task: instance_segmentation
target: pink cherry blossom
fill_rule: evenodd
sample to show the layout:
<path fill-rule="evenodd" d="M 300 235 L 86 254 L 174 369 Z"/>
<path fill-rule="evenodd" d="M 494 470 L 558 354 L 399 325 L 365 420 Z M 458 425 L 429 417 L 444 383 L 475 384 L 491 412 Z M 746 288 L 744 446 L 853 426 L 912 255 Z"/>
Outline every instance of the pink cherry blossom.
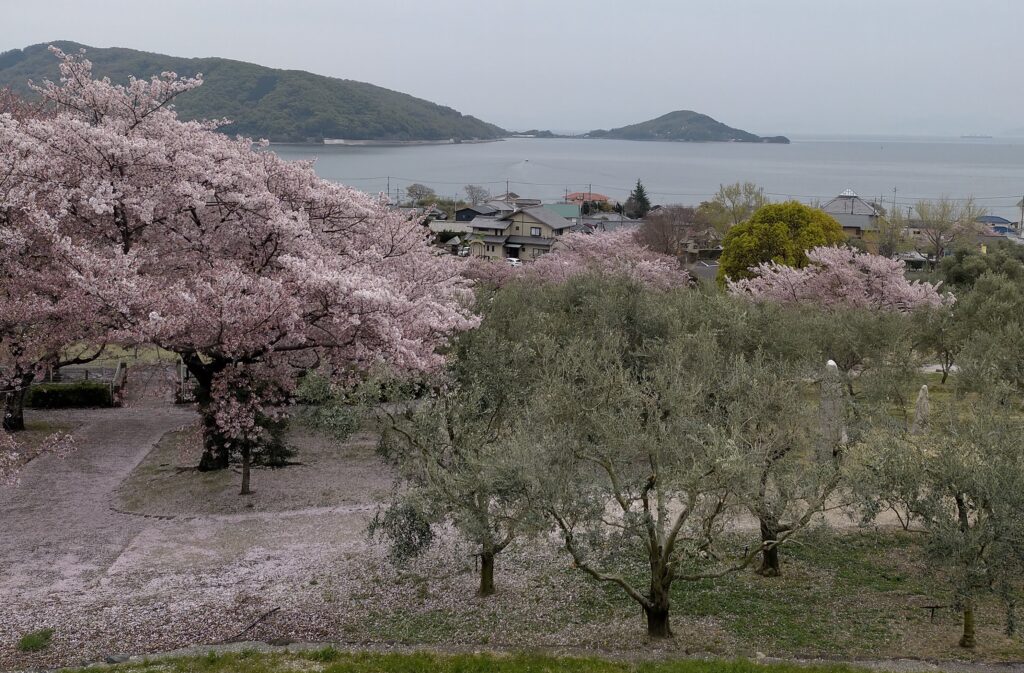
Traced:
<path fill-rule="evenodd" d="M 654 288 L 666 289 L 688 285 L 689 276 L 674 257 L 652 251 L 638 241 L 634 231 L 620 230 L 615 232 L 573 233 L 558 238 L 551 251 L 535 261 L 514 267 L 500 260 L 493 261 L 481 258 L 469 258 L 465 263 L 465 275 L 475 280 L 498 286 L 519 278 L 558 283 L 588 272 L 609 275 L 620 275 Z"/>
<path fill-rule="evenodd" d="M 0 222 L 0 237 L 29 250 L 44 240 L 43 296 L 71 304 L 67 329 L 53 337 L 64 344 L 83 339 L 155 344 L 179 354 L 205 390 L 214 391 L 214 379 L 234 365 L 253 371 L 289 371 L 291 378 L 314 366 L 345 374 L 379 364 L 401 372 L 428 369 L 443 363 L 437 348 L 451 332 L 474 327 L 469 286 L 457 261 L 434 252 L 417 223 L 374 197 L 318 178 L 309 162 L 289 162 L 244 138 L 229 138 L 215 130 L 221 122 L 183 122 L 176 117 L 172 102 L 177 95 L 201 85 L 201 77 L 184 79 L 170 73 L 121 85 L 93 78 L 89 60 L 53 50 L 60 61 L 61 81 L 35 87 L 53 114 L 24 120 L 0 115 L 0 186 L 8 216 Z M 45 305 L 18 298 L 24 314 L 12 322 L 27 324 L 31 308 Z M 31 293 L 17 282 L 13 290 L 27 297 Z"/>
<path fill-rule="evenodd" d="M 847 248 L 829 247 L 818 247 L 807 252 L 809 263 L 806 267 L 798 269 L 772 262 L 764 263 L 752 269 L 756 277 L 728 282 L 728 291 L 734 295 L 748 297 L 757 301 L 768 301 L 788 303 L 811 303 L 829 307 L 836 306 L 898 311 L 910 311 L 921 307 L 947 305 L 955 300 L 952 295 L 939 293 L 940 284 L 906 280 L 904 262 Z"/>

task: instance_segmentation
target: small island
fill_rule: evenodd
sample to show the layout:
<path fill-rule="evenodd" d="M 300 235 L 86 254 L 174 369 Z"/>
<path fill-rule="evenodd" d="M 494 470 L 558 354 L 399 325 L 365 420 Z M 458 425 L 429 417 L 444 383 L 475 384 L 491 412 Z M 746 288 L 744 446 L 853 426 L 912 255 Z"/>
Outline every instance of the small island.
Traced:
<path fill-rule="evenodd" d="M 782 136 L 762 137 L 724 124 L 707 115 L 689 110 L 681 110 L 672 112 L 651 120 L 608 130 L 595 130 L 583 137 L 634 140 L 692 142 L 736 142 L 789 144 L 789 138 Z"/>

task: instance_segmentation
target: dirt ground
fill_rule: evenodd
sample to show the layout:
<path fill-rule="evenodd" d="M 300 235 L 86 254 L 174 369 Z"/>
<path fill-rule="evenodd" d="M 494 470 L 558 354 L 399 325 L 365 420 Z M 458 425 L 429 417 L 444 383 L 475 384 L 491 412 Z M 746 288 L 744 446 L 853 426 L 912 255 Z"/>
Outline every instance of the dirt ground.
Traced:
<path fill-rule="evenodd" d="M 484 600 L 473 595 L 477 579 L 470 550 L 449 534 L 417 563 L 397 569 L 386 559 L 386 550 L 366 538 L 366 525 L 392 486 L 392 473 L 375 458 L 373 434 L 360 433 L 341 447 L 304 431 L 293 435 L 301 465 L 253 472 L 254 496 L 238 497 L 238 474 L 197 475 L 188 437 L 197 416 L 191 408 L 173 406 L 166 378 L 158 369 L 133 371 L 128 407 L 118 409 L 28 413 L 32 418 L 75 429 L 77 450 L 65 460 L 45 456 L 30 463 L 16 486 L 0 488 L 0 669 L 82 664 L 121 654 L 139 654 L 236 641 L 330 642 L 353 647 L 519 648 L 592 653 L 623 652 L 757 656 L 759 652 L 716 617 L 694 613 L 673 616 L 678 639 L 656 647 L 647 642 L 636 608 L 619 594 L 587 581 L 571 568 L 555 542 L 511 547 L 499 562 L 498 595 Z M 906 634 L 887 639 L 885 655 L 957 657 L 955 649 L 934 648 L 928 639 L 956 634 L 955 616 L 930 626 L 914 607 L 906 609 Z M 20 636 L 41 628 L 54 628 L 53 645 L 42 653 L 26 654 L 15 649 Z M 981 655 L 1003 661 L 1015 651 L 989 650 Z M 839 624 L 823 638 L 840 640 L 847 625 Z M 998 632 L 996 624 L 982 624 L 983 631 Z"/>

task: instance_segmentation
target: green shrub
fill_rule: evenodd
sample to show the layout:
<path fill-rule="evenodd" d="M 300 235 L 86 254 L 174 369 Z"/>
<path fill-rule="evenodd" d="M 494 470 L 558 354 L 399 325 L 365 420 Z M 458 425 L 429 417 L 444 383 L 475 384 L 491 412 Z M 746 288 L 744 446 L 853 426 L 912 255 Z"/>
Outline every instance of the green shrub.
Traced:
<path fill-rule="evenodd" d="M 30 388 L 25 404 L 29 407 L 43 409 L 95 407 L 113 407 L 113 401 L 109 384 L 85 381 L 71 384 L 43 384 Z"/>
<path fill-rule="evenodd" d="M 20 639 L 17 646 L 19 651 L 26 652 L 34 652 L 46 649 L 50 644 L 55 630 L 49 627 L 23 635 Z"/>

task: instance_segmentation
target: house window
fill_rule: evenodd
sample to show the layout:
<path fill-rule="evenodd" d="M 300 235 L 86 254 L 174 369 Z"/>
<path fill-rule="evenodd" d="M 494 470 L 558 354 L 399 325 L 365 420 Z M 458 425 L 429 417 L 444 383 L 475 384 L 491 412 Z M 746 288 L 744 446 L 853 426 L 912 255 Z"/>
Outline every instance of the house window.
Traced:
<path fill-rule="evenodd" d="M 487 252 L 493 252 L 494 248 L 494 246 L 492 245 L 487 245 L 486 248 Z"/>
<path fill-rule="evenodd" d="M 541 228 L 539 227 L 531 227 L 530 231 L 530 235 L 534 237 L 540 237 L 541 235 Z"/>

